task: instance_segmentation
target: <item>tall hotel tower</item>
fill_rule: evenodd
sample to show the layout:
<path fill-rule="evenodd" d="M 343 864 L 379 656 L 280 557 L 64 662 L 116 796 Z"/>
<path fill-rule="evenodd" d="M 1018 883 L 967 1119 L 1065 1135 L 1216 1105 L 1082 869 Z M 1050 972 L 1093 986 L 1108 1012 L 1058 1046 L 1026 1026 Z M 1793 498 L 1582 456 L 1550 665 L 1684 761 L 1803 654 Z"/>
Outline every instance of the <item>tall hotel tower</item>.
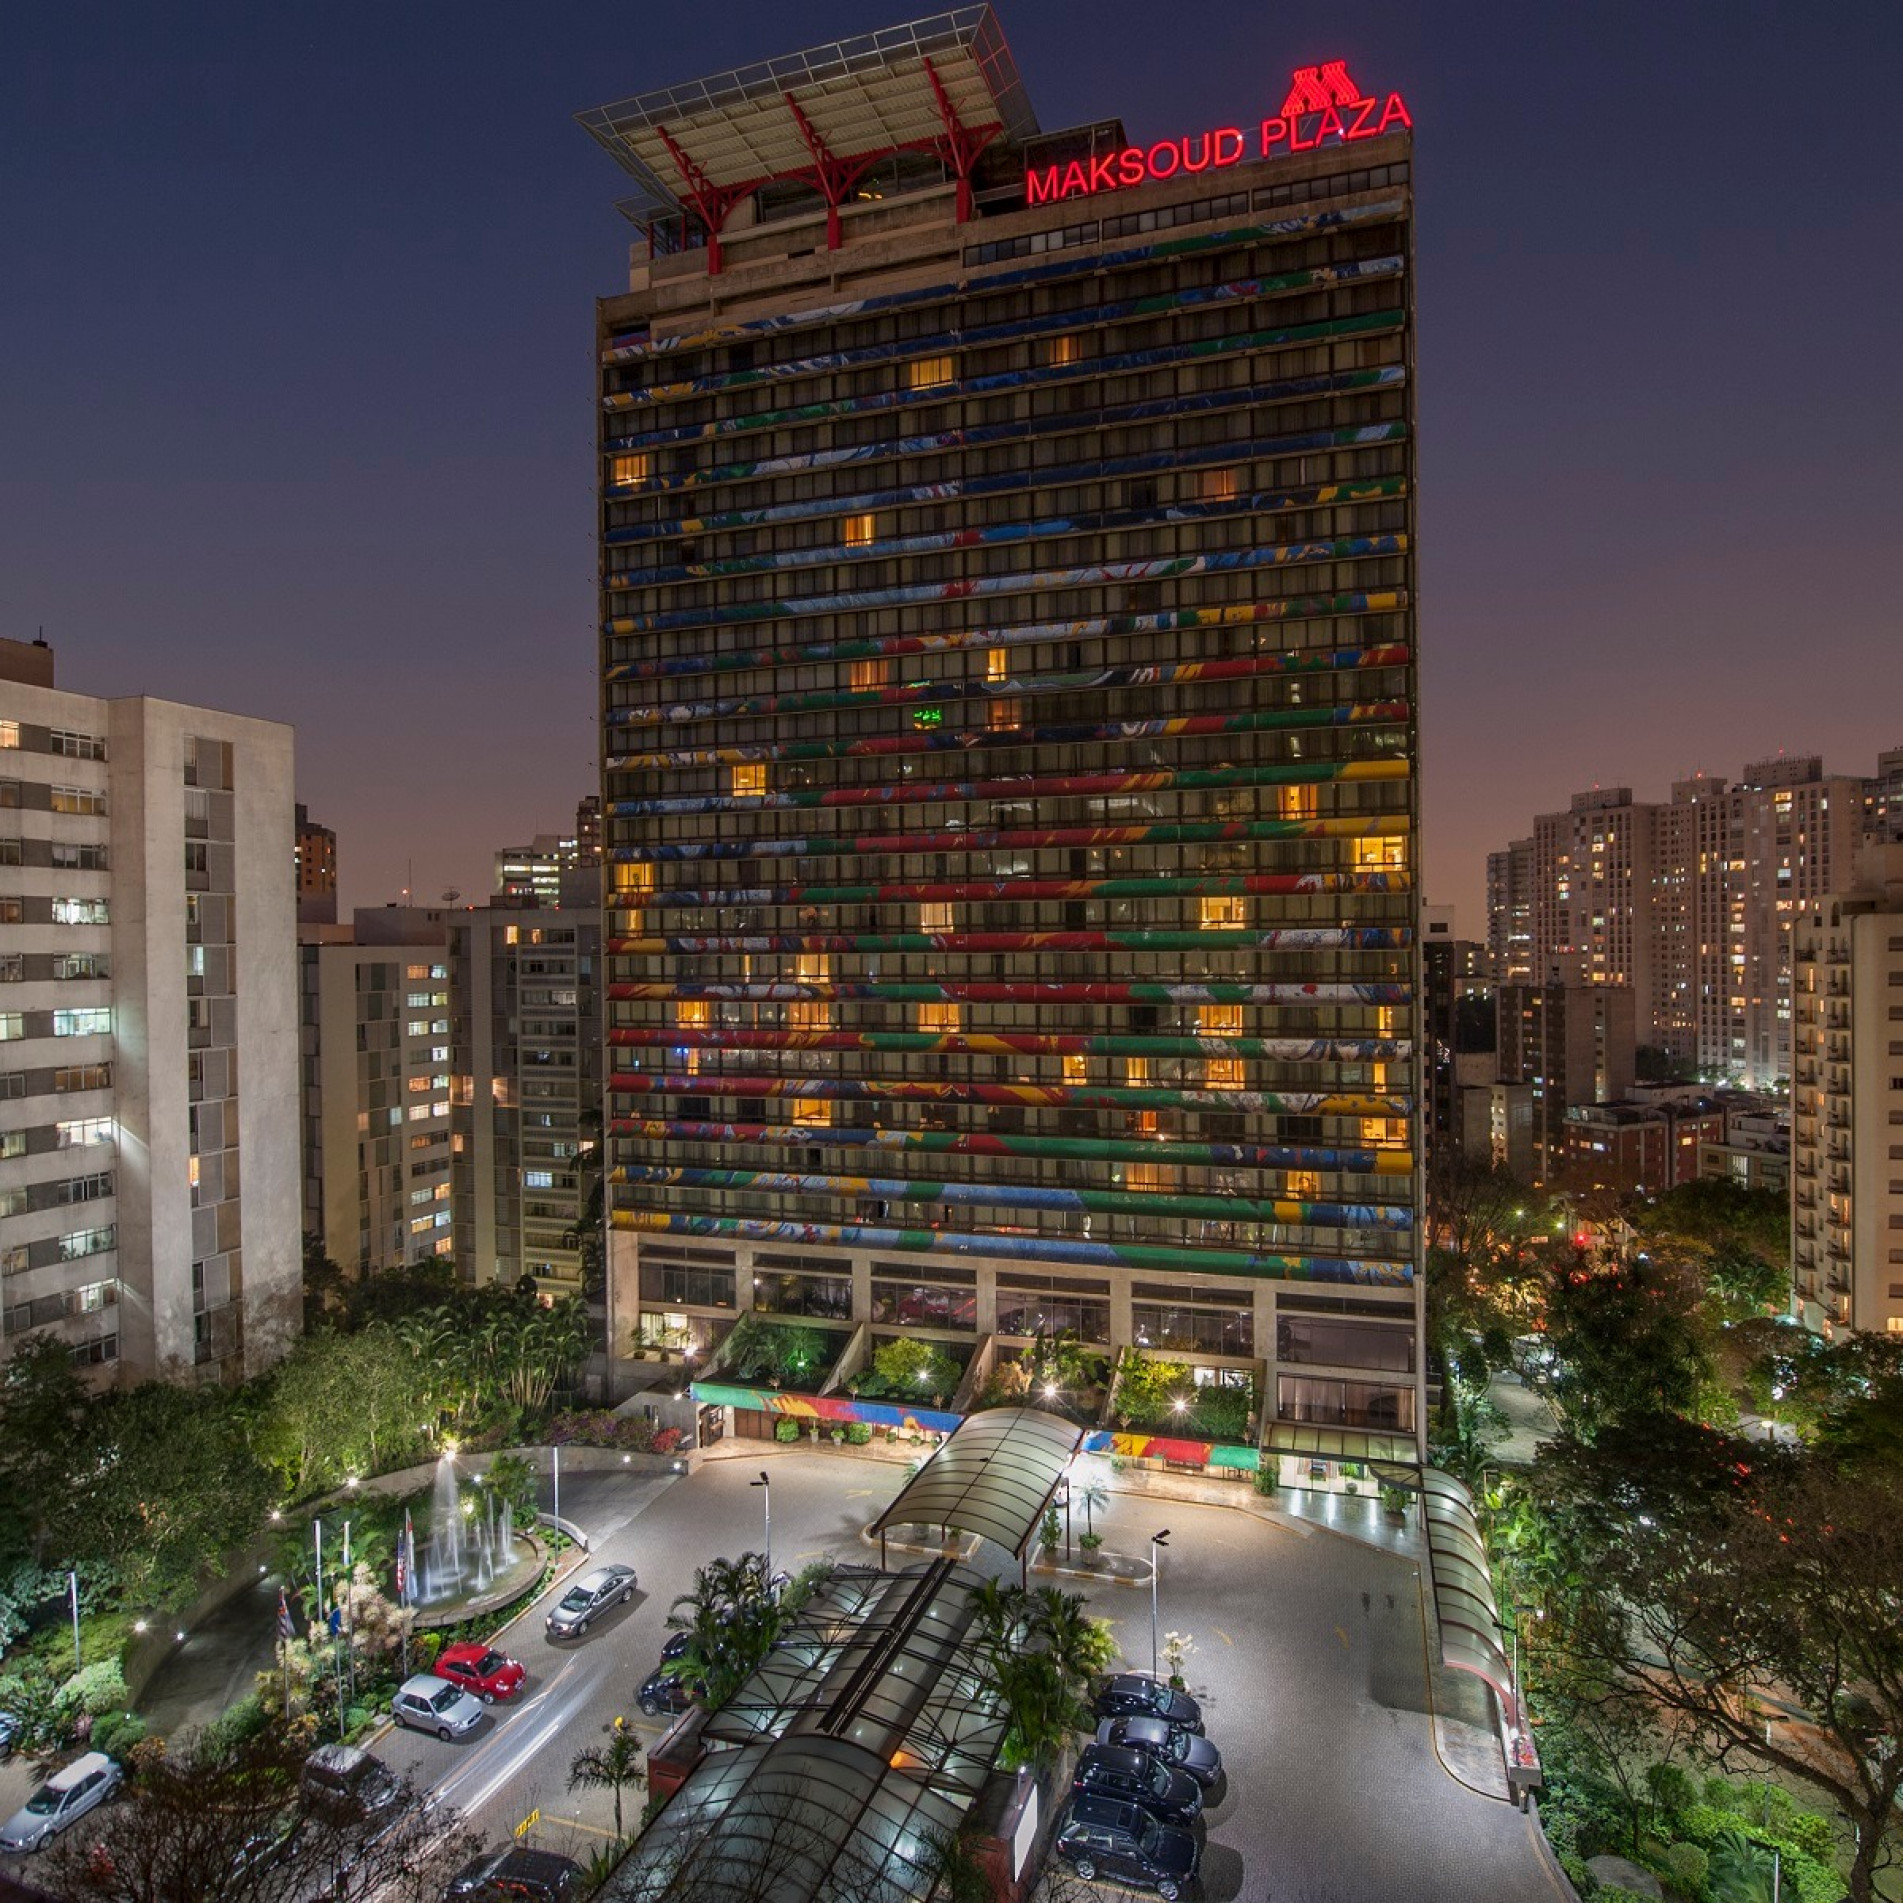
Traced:
<path fill-rule="evenodd" d="M 1014 1347 L 1044 1329 L 1193 1360 L 1201 1380 L 1259 1376 L 1264 1445 L 1319 1476 L 1323 1459 L 1414 1458 L 1421 1425 L 1411 132 L 1404 102 L 1333 63 L 1224 86 L 1224 106 L 1258 116 L 1135 144 L 1116 120 L 1042 133 L 990 8 L 975 7 L 589 111 L 582 122 L 637 182 L 629 291 L 599 305 L 602 733 L 606 838 L 611 1277 L 620 1314 L 655 1338 L 755 1309 Z"/>

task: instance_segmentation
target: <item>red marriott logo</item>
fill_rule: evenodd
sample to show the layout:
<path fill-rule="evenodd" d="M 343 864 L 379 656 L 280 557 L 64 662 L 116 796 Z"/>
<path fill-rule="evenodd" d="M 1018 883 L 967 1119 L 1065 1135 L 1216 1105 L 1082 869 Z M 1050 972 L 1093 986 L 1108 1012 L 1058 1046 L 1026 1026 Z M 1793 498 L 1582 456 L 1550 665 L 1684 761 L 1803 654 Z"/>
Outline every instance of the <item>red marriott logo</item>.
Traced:
<path fill-rule="evenodd" d="M 1206 131 L 1026 170 L 1026 204 L 1033 205 L 1169 179 L 1179 174 L 1225 169 L 1251 155 L 1260 158 L 1375 137 L 1397 127 L 1412 129 L 1412 119 L 1398 91 L 1382 96 L 1362 94 L 1340 60 L 1296 70 L 1279 115 L 1263 119 L 1253 135 L 1238 126 L 1213 127 Z"/>

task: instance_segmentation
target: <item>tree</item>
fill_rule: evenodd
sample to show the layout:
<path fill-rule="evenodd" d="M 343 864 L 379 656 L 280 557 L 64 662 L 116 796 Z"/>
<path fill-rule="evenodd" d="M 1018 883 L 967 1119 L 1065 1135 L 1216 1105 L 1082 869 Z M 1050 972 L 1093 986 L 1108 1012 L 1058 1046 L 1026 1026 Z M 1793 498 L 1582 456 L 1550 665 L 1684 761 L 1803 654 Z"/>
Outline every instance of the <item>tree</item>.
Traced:
<path fill-rule="evenodd" d="M 644 1784 L 646 1746 L 618 1717 L 606 1730 L 606 1743 L 579 1751 L 571 1761 L 568 1773 L 568 1789 L 605 1789 L 612 1790 L 616 1841 L 623 1839 L 623 1790 Z"/>
<path fill-rule="evenodd" d="M 201 1733 L 134 1746 L 126 1797 L 88 1816 L 85 1827 L 62 1837 L 46 1860 L 44 1883 L 53 1898 L 79 1903 L 268 1903 L 330 1883 L 326 1894 L 343 1903 L 374 1897 L 404 1903 L 439 1897 L 447 1878 L 475 1847 L 451 1811 L 425 1811 L 406 1787 L 388 1810 L 365 1816 L 308 1811 L 300 1801 L 298 1777 L 307 1745 L 275 1733 L 260 1734 L 230 1748 Z"/>
<path fill-rule="evenodd" d="M 55 1546 L 64 1551 L 75 1523 L 74 1485 L 90 1396 L 75 1367 L 69 1345 L 51 1335 L 29 1334 L 16 1340 L 0 1374 L 0 1532 L 9 1548 L 43 1566 Z"/>
<path fill-rule="evenodd" d="M 916 1400 L 925 1397 L 951 1396 L 961 1379 L 958 1364 L 937 1345 L 912 1336 L 899 1336 L 882 1344 L 872 1353 L 871 1372 L 879 1393 Z"/>
<path fill-rule="evenodd" d="M 712 1710 L 727 1702 L 762 1661 L 790 1617 L 786 1602 L 774 1594 L 769 1566 L 763 1554 L 748 1552 L 735 1559 L 715 1559 L 696 1571 L 694 1589 L 674 1600 L 667 1621 L 670 1628 L 689 1635 L 683 1653 L 662 1668 L 694 1690 Z"/>
<path fill-rule="evenodd" d="M 1591 1445 L 1571 1436 L 1544 1452 L 1535 1478 L 1580 1563 L 1581 1581 L 1566 1632 L 1567 1647 L 1583 1667 L 1632 1686 L 1722 1764 L 1750 1760 L 1821 1792 L 1856 1828 L 1857 1846 L 1848 1879 L 1851 1903 L 1869 1903 L 1898 1831 L 1897 1799 L 1903 1771 L 1903 1610 L 1895 1584 L 1903 1574 L 1903 1478 L 1894 1467 L 1845 1470 L 1824 1452 L 1747 1443 L 1668 1415 L 1605 1423 Z M 1749 1699 L 1748 1687 L 1764 1691 L 1808 1714 L 1802 1723 L 1772 1728 Z"/>
<path fill-rule="evenodd" d="M 1110 1495 L 1108 1487 L 1101 1479 L 1092 1477 L 1073 1490 L 1074 1503 L 1081 1508 L 1086 1518 L 1086 1532 L 1094 1535 L 1094 1511 L 1099 1510 L 1108 1510 Z"/>
<path fill-rule="evenodd" d="M 163 1607 L 191 1597 L 201 1573 L 254 1533 L 274 1497 L 273 1481 L 251 1450 L 241 1399 L 228 1391 L 154 1382 L 101 1397 L 86 1420 L 83 1438 L 83 1517 L 75 1530 L 74 1554 L 110 1564 L 118 1572 L 125 1598 L 134 1605 Z"/>
<path fill-rule="evenodd" d="M 1069 1737 L 1092 1722 L 1082 1696 L 1092 1679 L 1106 1668 L 1115 1648 L 1106 1626 L 1084 1614 L 1082 1596 L 1049 1589 L 1031 1592 L 987 1579 L 972 1595 L 981 1672 L 1008 1715 L 999 1755 L 1001 1768 L 1044 1770 L 1054 1761 Z"/>
<path fill-rule="evenodd" d="M 357 1474 L 373 1473 L 420 1449 L 427 1406 L 419 1403 L 411 1351 L 390 1325 L 376 1322 L 351 1335 L 327 1331 L 302 1339 L 278 1368 L 263 1392 L 254 1443 L 261 1458 L 278 1473 L 285 1489 L 294 1499 Z"/>
<path fill-rule="evenodd" d="M 1563 1412 L 1580 1436 L 1589 1438 L 1607 1424 L 1664 1412 L 1692 1412 L 1713 1370 L 1700 1304 L 1702 1289 L 1696 1270 L 1678 1256 L 1641 1255 L 1600 1269 L 1580 1263 L 1556 1279 L 1548 1303 L 1548 1336 L 1557 1366 L 1553 1390 Z"/>

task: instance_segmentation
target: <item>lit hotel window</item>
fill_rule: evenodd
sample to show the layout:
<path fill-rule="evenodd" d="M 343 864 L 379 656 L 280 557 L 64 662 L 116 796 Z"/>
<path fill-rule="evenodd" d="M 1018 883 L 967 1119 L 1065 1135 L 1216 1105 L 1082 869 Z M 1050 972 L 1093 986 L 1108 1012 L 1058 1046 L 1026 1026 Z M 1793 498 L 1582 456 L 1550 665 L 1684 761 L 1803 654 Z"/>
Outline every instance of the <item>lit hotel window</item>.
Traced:
<path fill-rule="evenodd" d="M 1202 929 L 1240 927 L 1247 923 L 1245 901 L 1241 895 L 1217 894 L 1204 896 L 1199 902 L 1199 924 Z"/>
<path fill-rule="evenodd" d="M 849 686 L 854 691 L 869 691 L 888 685 L 890 678 L 890 661 L 885 657 L 854 660 L 849 667 Z"/>
<path fill-rule="evenodd" d="M 1062 1060 L 1062 1072 L 1063 1082 L 1067 1085 L 1084 1085 L 1088 1080 L 1088 1061 L 1082 1054 L 1066 1054 Z"/>
<path fill-rule="evenodd" d="M 1277 806 L 1279 815 L 1286 819 L 1307 819 L 1315 817 L 1318 809 L 1318 790 L 1314 785 L 1284 785 L 1277 789 Z"/>
<path fill-rule="evenodd" d="M 617 486 L 629 486 L 647 481 L 651 475 L 651 457 L 645 453 L 616 455 L 612 460 L 611 474 L 613 483 Z"/>
<path fill-rule="evenodd" d="M 870 546 L 875 538 L 875 517 L 870 512 L 845 516 L 843 526 L 843 538 L 845 546 L 859 548 Z"/>
<path fill-rule="evenodd" d="M 1407 840 L 1396 835 L 1356 839 L 1353 843 L 1353 866 L 1359 870 L 1404 870 L 1407 862 L 1406 856 Z"/>
<path fill-rule="evenodd" d="M 1295 1170 L 1288 1172 L 1284 1186 L 1285 1192 L 1289 1197 L 1300 1199 L 1312 1198 L 1319 1194 L 1321 1184 L 1320 1173 L 1316 1171 Z"/>
<path fill-rule="evenodd" d="M 1233 468 L 1202 471 L 1197 479 L 1198 496 L 1204 501 L 1221 503 L 1235 500 L 1239 492 L 1238 471 Z"/>
<path fill-rule="evenodd" d="M 675 1002 L 675 1023 L 682 1028 L 705 1028 L 710 1024 L 711 1010 L 709 1001 L 702 999 L 686 999 Z"/>
<path fill-rule="evenodd" d="M 961 1008 L 956 1002 L 921 1003 L 917 1008 L 917 1027 L 920 1031 L 940 1035 L 956 1033 L 961 1029 Z"/>
<path fill-rule="evenodd" d="M 768 788 L 765 763 L 741 763 L 731 768 L 730 792 L 734 797 L 755 798 L 764 797 Z"/>
<path fill-rule="evenodd" d="M 1210 1089 L 1240 1089 L 1244 1083 L 1244 1067 L 1241 1059 L 1210 1059 L 1205 1062 L 1205 1083 Z"/>
<path fill-rule="evenodd" d="M 793 1114 L 793 1122 L 800 1126 L 822 1126 L 831 1123 L 830 1106 L 826 1100 L 800 1100 L 796 1104 Z"/>
<path fill-rule="evenodd" d="M 1047 361 L 1054 366 L 1066 366 L 1081 362 L 1083 357 L 1083 340 L 1075 334 L 1057 336 L 1049 341 Z"/>
<path fill-rule="evenodd" d="M 1243 1029 L 1243 1008 L 1240 1003 L 1230 1004 L 1209 1004 L 1199 1007 L 1197 1025 L 1199 1034 L 1218 1037 L 1240 1037 Z"/>
<path fill-rule="evenodd" d="M 1005 681 L 1008 677 L 1007 651 L 1001 648 L 994 648 L 987 651 L 986 664 L 986 678 L 988 682 L 998 683 Z"/>
<path fill-rule="evenodd" d="M 906 366 L 907 387 L 916 391 L 949 387 L 954 379 L 953 359 L 948 355 L 936 355 L 915 360 Z"/>
<path fill-rule="evenodd" d="M 918 930 L 922 933 L 950 933 L 953 929 L 953 907 L 948 901 L 920 904 L 918 911 Z"/>

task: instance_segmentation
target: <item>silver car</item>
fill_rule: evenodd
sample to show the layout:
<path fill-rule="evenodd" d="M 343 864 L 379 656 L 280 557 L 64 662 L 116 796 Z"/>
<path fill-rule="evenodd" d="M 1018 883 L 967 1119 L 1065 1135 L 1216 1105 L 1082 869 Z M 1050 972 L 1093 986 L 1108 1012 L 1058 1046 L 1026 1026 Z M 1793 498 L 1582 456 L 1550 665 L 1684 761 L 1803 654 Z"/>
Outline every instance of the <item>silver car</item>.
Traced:
<path fill-rule="evenodd" d="M 553 1639 L 583 1635 L 595 1617 L 611 1605 L 628 1603 L 636 1587 L 636 1573 L 629 1566 L 614 1564 L 594 1568 L 573 1581 L 546 1619 L 546 1630 Z"/>
<path fill-rule="evenodd" d="M 0 1828 L 0 1849 L 26 1854 L 41 1849 L 53 1836 L 116 1793 L 123 1779 L 120 1767 L 102 1753 L 88 1752 L 41 1784 L 21 1809 Z"/>
<path fill-rule="evenodd" d="M 401 1725 L 433 1733 L 443 1741 L 468 1734 L 485 1715 L 481 1702 L 450 1682 L 428 1674 L 417 1674 L 404 1681 L 391 1700 L 392 1717 Z"/>

